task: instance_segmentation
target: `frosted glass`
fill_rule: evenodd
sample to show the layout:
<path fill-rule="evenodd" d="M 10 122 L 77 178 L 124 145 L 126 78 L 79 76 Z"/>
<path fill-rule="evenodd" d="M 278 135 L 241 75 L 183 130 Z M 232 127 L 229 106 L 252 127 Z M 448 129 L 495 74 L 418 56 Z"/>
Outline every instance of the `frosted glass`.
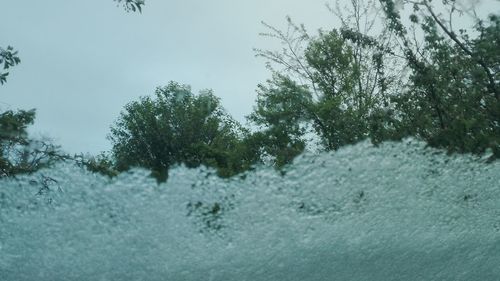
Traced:
<path fill-rule="evenodd" d="M 263 167 L 229 180 L 218 179 L 211 170 L 179 167 L 172 170 L 167 183 L 158 185 L 145 170 L 136 169 L 112 179 L 97 175 L 70 164 L 65 164 L 30 175 L 0 180 L 0 280 L 253 280 L 373 280 L 500 280 L 500 161 L 487 164 L 484 159 L 470 156 L 448 156 L 439 151 L 426 148 L 423 143 L 410 139 L 400 143 L 386 143 L 376 148 L 366 142 L 331 153 L 301 156 L 282 173 Z"/>

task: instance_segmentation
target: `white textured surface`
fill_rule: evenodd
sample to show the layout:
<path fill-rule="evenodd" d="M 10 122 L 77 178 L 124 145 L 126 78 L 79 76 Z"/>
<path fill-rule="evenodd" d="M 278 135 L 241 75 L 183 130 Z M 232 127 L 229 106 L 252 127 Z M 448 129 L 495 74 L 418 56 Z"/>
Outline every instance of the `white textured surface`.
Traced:
<path fill-rule="evenodd" d="M 168 184 L 158 185 L 141 169 L 109 180 L 73 166 L 62 166 L 33 175 L 0 181 L 0 280 L 287 280 L 384 280 L 500 280 L 500 161 L 489 164 L 467 156 L 447 156 L 434 150 L 427 149 L 419 142 L 408 140 L 402 143 L 386 143 L 376 149 L 365 142 L 335 153 L 301 157 L 283 176 L 270 169 L 263 168 L 247 174 L 244 179 L 222 180 L 210 175 L 210 170 L 177 168 L 172 172 Z M 39 194 L 44 176 L 55 179 L 59 183 L 47 182 L 49 189 Z M 217 215 L 205 214 L 214 209 L 215 203 L 219 204 Z"/>

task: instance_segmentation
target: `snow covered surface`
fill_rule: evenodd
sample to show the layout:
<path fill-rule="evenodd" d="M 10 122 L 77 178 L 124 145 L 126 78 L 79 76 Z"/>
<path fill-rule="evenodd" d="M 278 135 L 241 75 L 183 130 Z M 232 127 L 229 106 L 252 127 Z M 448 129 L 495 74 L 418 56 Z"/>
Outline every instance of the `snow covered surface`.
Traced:
<path fill-rule="evenodd" d="M 329 154 L 302 156 L 282 174 L 264 167 L 232 180 L 221 180 L 205 169 L 176 168 L 167 183 L 159 185 L 143 170 L 135 170 L 111 180 L 71 165 L 64 165 L 32 175 L 0 181 L 0 280 L 242 280 L 357 280 L 468 280 L 500 280 L 500 160 L 486 165 L 484 160 L 467 156 L 448 156 L 413 140 L 400 143 L 386 143 L 376 148 L 366 142 Z"/>

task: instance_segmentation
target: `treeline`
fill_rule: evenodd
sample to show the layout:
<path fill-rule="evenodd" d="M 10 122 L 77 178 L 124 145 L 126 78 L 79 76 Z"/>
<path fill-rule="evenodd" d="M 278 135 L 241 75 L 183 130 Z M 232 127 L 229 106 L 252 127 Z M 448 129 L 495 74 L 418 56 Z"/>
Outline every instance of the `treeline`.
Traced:
<path fill-rule="evenodd" d="M 303 25 L 297 25 L 289 18 L 286 31 L 266 25 L 269 32 L 263 35 L 279 40 L 283 45 L 282 51 L 256 49 L 257 55 L 266 58 L 273 77 L 257 88 L 258 95 L 254 110 L 247 118 L 257 129 L 252 130 L 239 124 L 224 110 L 219 99 L 209 90 L 194 94 L 188 86 L 172 82 L 167 86 L 157 88 L 154 96 L 142 98 L 127 105 L 112 128 L 109 137 L 113 145 L 111 151 L 90 158 L 61 156 L 56 147 L 47 145 L 45 149 L 33 150 L 25 131 L 26 126 L 33 122 L 34 111 L 4 112 L 0 117 L 0 162 L 1 176 L 34 170 L 60 159 L 76 159 L 91 170 L 112 176 L 134 167 L 147 167 L 158 180 L 165 180 L 171 167 L 181 164 L 191 167 L 203 165 L 216 169 L 220 176 L 229 177 L 251 169 L 258 164 L 270 164 L 277 168 L 282 168 L 311 145 L 322 151 L 329 151 L 367 139 L 376 144 L 389 140 L 398 140 L 410 136 L 424 140 L 431 146 L 445 149 L 451 153 L 468 153 L 481 154 L 488 150 L 492 160 L 500 157 L 500 15 L 491 15 L 484 19 L 473 17 L 473 26 L 455 30 L 453 22 L 461 12 L 455 1 L 445 1 L 439 9 L 449 14 L 440 15 L 428 0 L 405 2 L 406 6 L 411 5 L 412 12 L 407 19 L 401 15 L 392 0 L 376 2 L 351 1 L 349 7 L 334 6 L 329 9 L 343 22 L 339 28 L 310 35 Z M 13 156 L 13 151 L 23 152 Z"/>

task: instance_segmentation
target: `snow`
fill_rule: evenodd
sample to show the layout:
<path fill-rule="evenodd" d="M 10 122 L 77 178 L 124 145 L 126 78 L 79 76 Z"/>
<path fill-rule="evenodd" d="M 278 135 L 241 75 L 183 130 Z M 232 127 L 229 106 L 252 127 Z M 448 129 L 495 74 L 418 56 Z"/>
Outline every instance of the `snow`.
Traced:
<path fill-rule="evenodd" d="M 173 170 L 167 183 L 158 185 L 144 170 L 136 169 L 112 180 L 66 163 L 32 175 L 0 180 L 0 280 L 284 280 L 288 281 L 301 280 L 500 280 L 500 161 L 486 163 L 484 159 L 470 156 L 447 155 L 437 150 L 426 148 L 423 143 L 410 139 L 400 143 L 384 143 L 377 148 L 366 142 L 331 153 L 301 156 L 282 173 L 263 167 L 231 180 L 223 180 L 214 176 L 211 170 L 179 167 Z"/>

